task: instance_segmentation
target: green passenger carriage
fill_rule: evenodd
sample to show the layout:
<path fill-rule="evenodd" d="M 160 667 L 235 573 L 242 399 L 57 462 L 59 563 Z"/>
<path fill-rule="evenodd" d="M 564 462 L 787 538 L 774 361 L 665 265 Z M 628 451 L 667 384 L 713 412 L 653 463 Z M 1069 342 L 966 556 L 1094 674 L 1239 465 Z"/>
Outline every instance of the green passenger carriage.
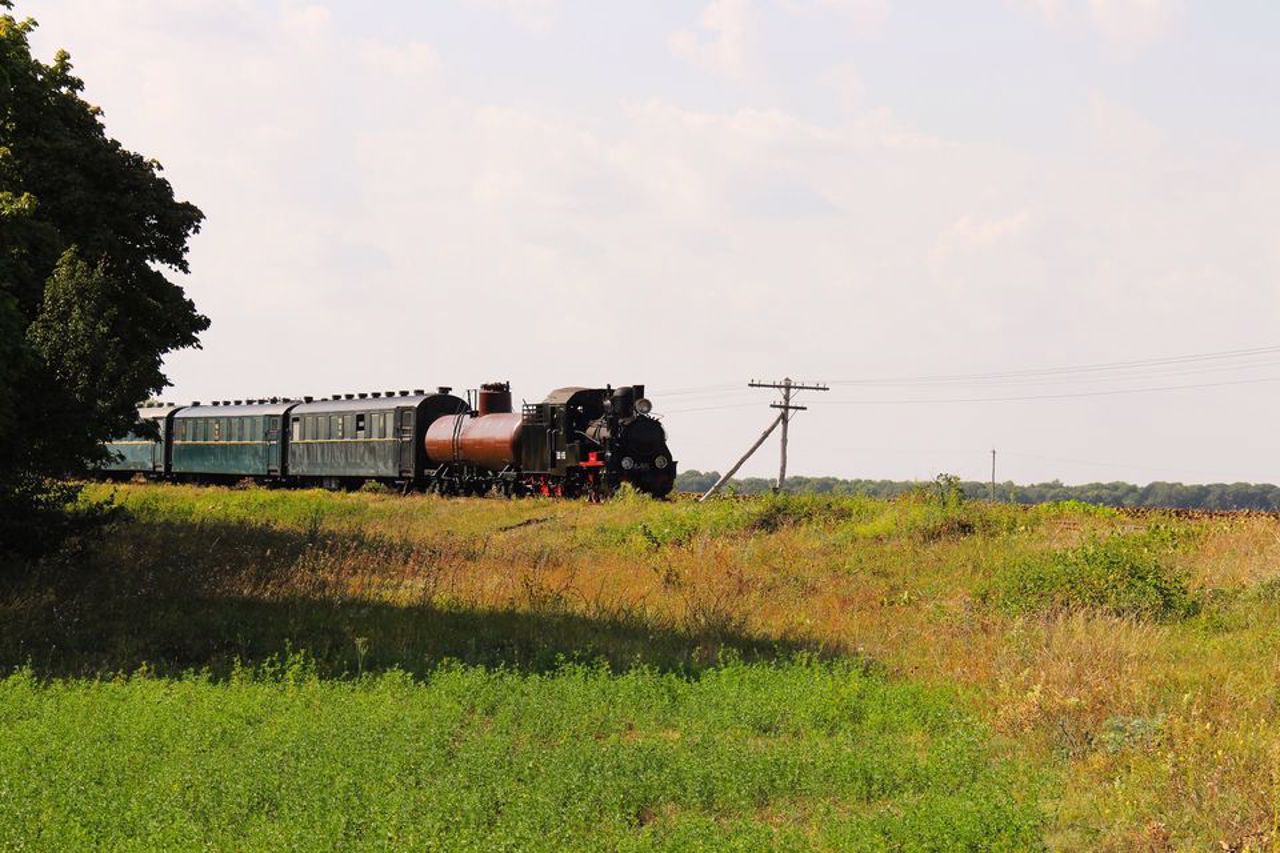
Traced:
<path fill-rule="evenodd" d="M 434 394 L 415 392 L 359 394 L 301 403 L 290 409 L 287 469 L 290 480 L 336 486 L 352 481 L 371 480 L 418 483 L 425 477 L 427 462 L 422 440 L 429 424 L 443 415 L 468 412 L 467 401 L 449 394 L 450 389 L 442 387 Z"/>
<path fill-rule="evenodd" d="M 172 429 L 173 416 L 181 407 L 165 404 L 146 404 L 138 409 L 138 420 L 140 424 L 154 424 L 156 432 L 153 436 L 131 432 L 124 439 L 107 443 L 110 456 L 101 469 L 117 475 L 124 475 L 141 473 L 163 475 L 168 473 L 169 436 Z"/>
<path fill-rule="evenodd" d="M 284 468 L 287 437 L 282 427 L 288 411 L 298 404 L 294 400 L 238 403 L 227 405 L 192 405 L 174 414 L 170 472 L 178 477 L 193 476 L 228 479 L 280 477 L 286 473 Z"/>

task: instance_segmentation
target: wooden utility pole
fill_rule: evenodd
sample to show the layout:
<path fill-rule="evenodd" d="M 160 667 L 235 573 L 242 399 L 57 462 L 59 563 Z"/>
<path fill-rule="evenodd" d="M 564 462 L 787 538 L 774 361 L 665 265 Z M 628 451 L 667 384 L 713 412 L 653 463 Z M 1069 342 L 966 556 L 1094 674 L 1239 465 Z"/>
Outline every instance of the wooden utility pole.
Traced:
<path fill-rule="evenodd" d="M 783 394 L 783 402 L 770 404 L 772 408 L 781 409 L 781 436 L 779 476 L 774 491 L 779 493 L 785 486 L 789 432 L 788 428 L 790 417 L 792 411 L 808 410 L 806 406 L 799 406 L 792 403 L 793 393 L 803 390 L 826 391 L 830 389 L 825 384 L 815 383 L 810 384 L 794 382 L 789 376 L 778 382 L 764 382 L 753 380 L 748 383 L 749 387 L 781 390 Z"/>
<path fill-rule="evenodd" d="M 771 408 L 782 410 L 775 419 L 756 441 L 729 471 L 722 476 L 698 501 L 704 501 L 717 492 L 740 468 L 747 460 L 764 442 L 779 424 L 782 426 L 781 441 L 781 457 L 778 483 L 774 491 L 780 491 L 785 484 L 788 436 L 788 425 L 791 411 L 806 410 L 807 407 L 792 404 L 793 393 L 802 390 L 826 391 L 830 389 L 824 384 L 809 384 L 793 382 L 789 377 L 779 382 L 762 382 L 753 380 L 748 383 L 749 388 L 769 388 L 783 390 L 783 401 L 779 403 L 772 403 Z"/>
<path fill-rule="evenodd" d="M 996 466 L 996 450 L 994 447 L 991 451 L 992 466 L 991 464 L 991 477 L 989 491 L 989 498 L 993 503 L 995 500 Z"/>

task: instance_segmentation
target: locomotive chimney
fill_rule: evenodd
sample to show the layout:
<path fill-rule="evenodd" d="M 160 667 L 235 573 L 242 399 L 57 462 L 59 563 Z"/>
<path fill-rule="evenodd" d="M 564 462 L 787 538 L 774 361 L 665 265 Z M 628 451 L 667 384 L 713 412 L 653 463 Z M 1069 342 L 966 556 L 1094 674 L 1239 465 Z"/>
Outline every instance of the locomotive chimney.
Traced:
<path fill-rule="evenodd" d="M 481 386 L 478 396 L 477 412 L 479 416 L 491 414 L 512 413 L 512 400 L 509 383 L 503 382 L 501 383 L 486 383 Z"/>

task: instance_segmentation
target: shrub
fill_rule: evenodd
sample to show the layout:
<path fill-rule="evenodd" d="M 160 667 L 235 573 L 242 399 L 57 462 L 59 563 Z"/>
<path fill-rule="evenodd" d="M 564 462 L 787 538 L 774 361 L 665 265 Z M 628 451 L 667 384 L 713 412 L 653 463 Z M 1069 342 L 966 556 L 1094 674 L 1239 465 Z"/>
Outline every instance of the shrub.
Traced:
<path fill-rule="evenodd" d="M 767 495 L 751 506 L 750 515 L 745 524 L 746 530 L 768 533 L 787 527 L 814 524 L 830 525 L 850 520 L 859 514 L 860 501 L 811 495 L 795 495 L 783 493 Z"/>
<path fill-rule="evenodd" d="M 1002 567 L 980 591 L 980 598 L 1014 613 L 1099 608 L 1119 615 L 1163 619 L 1180 618 L 1191 615 L 1197 610 L 1197 603 L 1188 589 L 1185 577 L 1166 562 L 1167 554 L 1178 545 L 1176 533 L 1163 529 L 1155 529 L 1141 534 L 1118 536 L 1092 541 L 1078 547 L 1014 560 Z"/>

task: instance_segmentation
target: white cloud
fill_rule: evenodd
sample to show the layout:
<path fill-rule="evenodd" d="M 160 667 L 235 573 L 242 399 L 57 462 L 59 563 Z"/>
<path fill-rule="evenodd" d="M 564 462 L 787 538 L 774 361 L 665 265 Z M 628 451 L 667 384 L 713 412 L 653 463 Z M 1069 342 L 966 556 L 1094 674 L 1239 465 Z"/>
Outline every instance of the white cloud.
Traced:
<path fill-rule="evenodd" d="M 1113 157 L 1121 156 L 1135 160 L 1149 158 L 1165 147 L 1167 140 L 1166 134 L 1153 122 L 1131 109 L 1125 107 L 1102 94 L 1096 92 L 1089 97 L 1089 111 L 1095 143 L 1106 150 Z"/>
<path fill-rule="evenodd" d="M 741 79 L 749 75 L 751 60 L 750 52 L 754 35 L 754 25 L 750 0 L 713 0 L 705 8 L 700 19 L 702 33 L 688 28 L 671 33 L 667 45 L 675 55 L 716 75 L 732 79 Z"/>
<path fill-rule="evenodd" d="M 1051 24 L 1059 24 L 1064 20 L 1071 0 L 1007 0 L 1009 5 L 1027 10 L 1042 17 Z"/>
<path fill-rule="evenodd" d="M 1089 27 L 1102 37 L 1112 48 L 1124 54 L 1135 54 L 1170 33 L 1176 18 L 1176 0 L 1008 0 L 1012 5 L 1030 10 L 1055 27 Z"/>
<path fill-rule="evenodd" d="M 286 11 L 283 17 L 283 28 L 297 37 L 306 38 L 315 38 L 323 36 L 329 30 L 332 20 L 332 15 L 329 9 L 323 6 L 314 4 L 308 4 Z"/>
<path fill-rule="evenodd" d="M 401 44 L 392 44 L 371 40 L 364 40 L 359 47 L 359 52 L 363 61 L 373 70 L 405 78 L 420 78 L 433 74 L 439 66 L 440 60 L 436 50 L 425 43 L 414 41 Z"/>
<path fill-rule="evenodd" d="M 930 251 L 931 260 L 943 260 L 953 255 L 991 249 L 1006 240 L 1017 236 L 1024 230 L 1030 217 L 1028 211 L 1024 210 L 1006 217 L 995 219 L 981 219 L 967 213 L 952 222 L 941 232 Z"/>
<path fill-rule="evenodd" d="M 865 32 L 877 29 L 886 21 L 890 13 L 890 5 L 888 0 L 814 0 L 816 7 L 822 10 L 827 10 L 838 14 L 852 22 L 857 30 Z"/>
<path fill-rule="evenodd" d="M 1172 26 L 1174 12 L 1171 0 L 1088 0 L 1092 21 L 1102 35 L 1115 45 L 1128 50 L 1137 50 L 1154 42 L 1166 34 Z"/>
<path fill-rule="evenodd" d="M 561 4 L 560 0 L 465 0 L 466 4 L 472 7 L 497 12 L 505 15 L 518 26 L 533 32 L 543 33 L 549 31 L 560 13 Z"/>
<path fill-rule="evenodd" d="M 820 78 L 820 82 L 832 91 L 841 106 L 846 109 L 853 109 L 861 104 L 864 88 L 862 78 L 856 67 L 850 63 L 842 63 L 828 69 Z"/>

